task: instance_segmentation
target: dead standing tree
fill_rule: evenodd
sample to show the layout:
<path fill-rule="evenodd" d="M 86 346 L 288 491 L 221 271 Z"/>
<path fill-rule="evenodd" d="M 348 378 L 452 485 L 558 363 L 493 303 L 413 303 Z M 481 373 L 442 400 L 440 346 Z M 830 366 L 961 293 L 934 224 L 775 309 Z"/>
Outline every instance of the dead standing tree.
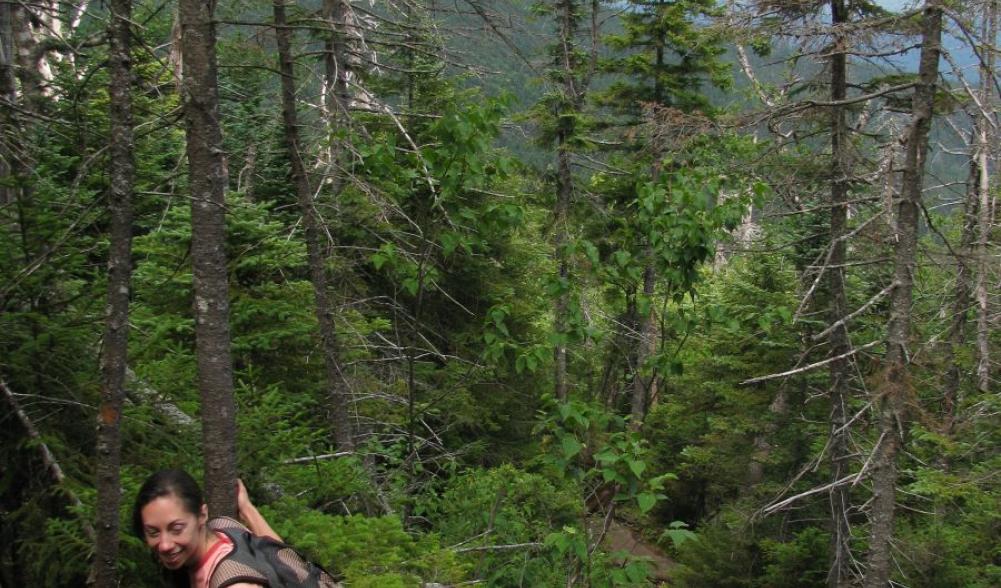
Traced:
<path fill-rule="evenodd" d="M 291 164 L 291 175 L 302 217 L 307 249 L 308 263 L 315 300 L 315 309 L 322 343 L 327 381 L 332 411 L 332 421 L 337 447 L 343 451 L 354 450 L 354 435 L 351 421 L 349 391 L 345 381 L 340 359 L 340 354 L 333 316 L 334 309 L 329 296 L 329 281 L 326 269 L 326 257 L 322 246 L 324 235 L 320 219 L 314 206 L 314 189 L 306 172 L 295 101 L 295 76 L 291 45 L 291 31 L 288 27 L 285 11 L 285 0 L 275 0 L 273 5 L 282 93 L 281 100 L 285 142 Z M 328 70 L 333 69 L 336 77 L 336 67 L 328 66 Z M 328 45 L 328 51 L 334 51 Z"/>
<path fill-rule="evenodd" d="M 962 206 L 962 224 L 960 241 L 955 251 L 956 263 L 956 284 L 949 308 L 949 322 L 943 339 L 943 432 L 952 435 L 957 420 L 963 382 L 962 369 L 956 353 L 967 343 L 970 310 L 975 310 L 975 347 L 976 367 L 974 371 L 975 387 L 982 392 L 987 392 L 990 384 L 990 296 L 988 291 L 991 269 L 989 263 L 991 240 L 996 204 L 990 193 L 990 168 L 995 155 L 992 144 L 997 128 L 996 112 L 997 80 L 995 72 L 997 46 L 998 8 L 996 0 L 985 0 L 978 10 L 972 8 L 963 15 L 948 13 L 969 38 L 976 28 L 976 19 L 980 18 L 979 43 L 971 37 L 969 42 L 979 60 L 977 88 L 968 81 L 962 69 L 953 65 L 953 70 L 967 98 L 967 111 L 973 122 L 968 138 L 969 161 L 965 195 Z M 963 130 L 956 128 L 958 134 L 966 134 Z"/>
<path fill-rule="evenodd" d="M 797 317 L 811 304 L 825 303 L 830 326 L 807 339 L 827 342 L 827 359 L 784 372 L 786 376 L 822 367 L 829 369 L 830 439 L 824 450 L 830 452 L 831 482 L 802 494 L 774 503 L 762 512 L 773 512 L 803 497 L 823 492 L 829 496 L 832 526 L 831 556 L 833 560 L 827 583 L 833 588 L 850 584 L 860 575 L 850 547 L 850 488 L 864 472 L 850 473 L 850 426 L 860 415 L 850 416 L 847 408 L 850 404 L 854 368 L 851 359 L 860 350 L 874 345 L 852 347 L 847 325 L 884 297 L 895 296 L 900 310 L 900 271 L 896 273 L 893 281 L 855 311 L 850 311 L 846 289 L 845 271 L 853 264 L 848 258 L 848 241 L 881 216 L 893 216 L 887 224 L 893 228 L 898 238 L 897 264 L 907 264 L 899 247 L 901 234 L 905 244 L 917 234 L 903 234 L 918 225 L 901 229 L 900 225 L 910 222 L 908 204 L 903 215 L 882 211 L 849 230 L 850 212 L 871 198 L 852 198 L 853 186 L 874 183 L 893 171 L 892 165 L 879 164 L 871 174 L 861 175 L 851 134 L 873 122 L 871 112 L 860 111 L 853 125 L 848 115 L 860 105 L 885 97 L 900 102 L 892 96 L 916 86 L 910 82 L 893 86 L 870 84 L 868 93 L 849 94 L 849 57 L 862 51 L 870 56 L 892 55 L 904 49 L 891 46 L 862 50 L 852 37 L 893 23 L 902 16 L 879 14 L 853 20 L 863 7 L 847 0 L 832 0 L 809 6 L 795 3 L 769 2 L 761 5 L 762 14 L 784 14 L 792 20 L 802 19 L 799 25 L 783 32 L 799 38 L 822 39 L 820 49 L 812 45 L 818 57 L 826 66 L 824 84 L 829 86 L 829 100 L 811 100 L 778 104 L 759 91 L 768 106 L 769 129 L 780 128 L 776 121 L 784 121 L 781 142 L 796 141 L 797 133 L 788 122 L 790 118 L 818 109 L 827 110 L 831 136 L 830 195 L 826 204 L 813 210 L 829 209 L 830 240 L 807 271 L 806 290 Z M 914 191 L 914 173 L 920 179 L 924 152 L 927 148 L 927 126 L 912 121 L 906 142 L 910 147 L 923 142 L 921 163 L 910 163 L 903 183 Z M 829 8 L 830 24 L 805 18 L 825 5 Z M 885 434 L 874 451 L 874 458 L 887 448 Z M 749 60 L 743 56 L 741 62 L 746 72 L 751 69 Z M 915 196 L 909 201 L 920 203 L 920 182 Z M 798 198 L 794 204 L 803 211 L 808 210 Z M 752 71 L 747 76 L 760 88 Z M 913 258 L 907 271 L 913 272 Z"/>
<path fill-rule="evenodd" d="M 782 34 L 791 35 L 824 67 L 812 83 L 828 87 L 828 100 L 790 102 L 788 90 L 805 84 L 794 69 L 784 91 L 770 95 L 765 92 L 745 51 L 739 48 L 740 64 L 768 113 L 768 126 L 780 147 L 797 141 L 803 122 L 814 120 L 830 134 L 830 165 L 824 177 L 829 192 L 825 203 L 812 207 L 795 193 L 791 202 L 796 214 L 808 214 L 810 210 L 829 211 L 829 239 L 814 262 L 803 269 L 804 296 L 797 317 L 809 306 L 827 314 L 830 326 L 820 334 L 804 334 L 804 345 L 826 340 L 827 359 L 811 366 L 828 368 L 829 438 L 826 448 L 832 483 L 824 486 L 829 501 L 831 538 L 829 551 L 831 563 L 826 584 L 832 588 L 844 586 L 857 576 L 851 551 L 849 513 L 851 508 L 850 487 L 843 482 L 849 470 L 851 457 L 849 415 L 853 384 L 853 350 L 847 326 L 851 317 L 845 283 L 848 264 L 848 242 L 856 232 L 849 230 L 849 209 L 853 184 L 866 184 L 866 180 L 858 175 L 852 123 L 862 128 L 869 118 L 864 113 L 852 118 L 852 111 L 879 96 L 849 97 L 849 56 L 862 50 L 852 37 L 873 26 L 859 18 L 859 6 L 849 0 L 833 0 L 811 3 L 791 3 L 781 1 L 760 3 L 755 18 L 783 15 Z M 772 407 L 783 407 L 784 393 L 780 392 Z M 814 113 L 828 116 L 797 120 L 802 116 Z M 762 438 L 755 441 L 767 448 L 767 440 Z"/>
<path fill-rule="evenodd" d="M 989 280 L 991 235 L 994 224 L 995 204 L 990 192 L 990 163 L 993 140 L 997 124 L 992 106 L 994 99 L 996 41 L 998 29 L 998 6 L 996 0 L 989 0 L 983 4 L 981 27 L 981 44 L 979 52 L 979 88 L 974 115 L 975 152 L 973 158 L 970 181 L 975 187 L 978 211 L 977 216 L 976 265 L 974 295 L 976 303 L 976 347 L 977 365 L 976 369 L 977 389 L 984 394 L 990 390 L 991 377 Z"/>
<path fill-rule="evenodd" d="M 555 190 L 556 200 L 553 211 L 554 244 L 556 265 L 557 299 L 554 308 L 554 392 L 557 399 L 564 402 L 568 396 L 567 367 L 567 339 L 570 328 L 570 263 L 568 249 L 570 242 L 570 211 L 575 191 L 572 158 L 580 130 L 580 115 L 595 68 L 598 48 L 598 2 L 593 0 L 590 7 L 591 33 L 591 47 L 589 61 L 583 61 L 578 39 L 581 3 L 576 0 L 556 0 L 551 9 L 557 22 L 557 40 L 554 50 L 553 75 L 557 81 L 556 96 L 552 102 L 550 116 L 554 117 L 556 161 Z"/>
<path fill-rule="evenodd" d="M 852 368 L 848 357 L 843 357 L 851 348 L 847 326 L 842 320 L 849 314 L 845 284 L 846 241 L 850 179 L 852 172 L 849 129 L 845 106 L 839 104 L 831 108 L 831 136 L 830 239 L 831 247 L 828 273 L 829 319 L 834 326 L 829 336 L 830 355 L 841 358 L 831 362 L 829 371 L 830 425 L 830 459 L 832 480 L 839 480 L 847 473 L 850 453 L 847 422 Z M 850 488 L 843 484 L 831 489 L 829 495 L 831 514 L 831 565 L 827 581 L 829 588 L 839 588 L 849 583 L 852 577 L 851 533 L 848 517 L 850 505 Z M 843 0 L 830 0 L 833 33 L 830 62 L 830 97 L 832 103 L 839 103 L 847 98 L 848 76 L 848 37 L 844 30 L 849 21 L 850 2 Z"/>
<path fill-rule="evenodd" d="M 929 132 L 934 112 L 935 95 L 938 85 L 943 10 L 941 0 L 927 0 L 923 9 L 921 24 L 921 49 L 917 83 L 913 94 L 910 119 L 905 138 L 905 159 L 901 182 L 901 194 L 896 206 L 896 241 L 894 249 L 894 287 L 890 300 L 890 314 L 886 336 L 886 352 L 881 380 L 873 400 L 878 410 L 880 435 L 872 457 L 872 477 L 873 495 L 870 513 L 871 527 L 864 588 L 886 588 L 893 570 L 891 551 L 896 507 L 897 457 L 904 445 L 914 396 L 911 388 L 909 346 L 919 223 L 922 206 L 923 182 Z"/>

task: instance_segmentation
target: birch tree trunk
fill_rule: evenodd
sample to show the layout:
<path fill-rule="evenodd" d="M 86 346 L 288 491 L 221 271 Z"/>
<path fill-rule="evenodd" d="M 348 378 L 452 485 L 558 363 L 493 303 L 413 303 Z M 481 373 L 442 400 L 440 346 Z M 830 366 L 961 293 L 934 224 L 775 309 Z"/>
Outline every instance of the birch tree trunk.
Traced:
<path fill-rule="evenodd" d="M 897 208 L 897 230 L 894 257 L 894 273 L 895 287 L 891 295 L 885 363 L 881 384 L 876 388 L 879 415 L 880 435 L 872 460 L 871 534 L 864 588 L 886 588 L 892 574 L 891 542 L 894 531 L 896 485 L 898 476 L 896 462 L 908 428 L 908 406 L 911 396 L 908 345 L 911 324 L 912 296 L 917 256 L 917 243 L 923 184 L 923 175 L 938 78 L 943 14 L 941 0 L 927 0 L 923 10 L 921 29 L 922 40 L 917 84 L 914 91 L 911 120 L 907 130 L 905 160 L 901 184 L 901 196 Z"/>
<path fill-rule="evenodd" d="M 227 262 L 225 248 L 225 193 L 227 179 L 219 117 L 216 55 L 215 50 L 216 35 L 213 17 L 215 1 L 180 0 L 179 11 L 181 28 L 183 81 L 182 93 L 186 131 L 191 198 L 193 282 L 198 383 L 201 402 L 206 501 L 213 516 L 234 516 L 236 512 L 236 427 L 230 342 Z"/>
<path fill-rule="evenodd" d="M 295 82 L 293 61 L 291 49 L 291 32 L 286 23 L 285 0 L 274 0 L 273 4 L 282 91 L 282 110 L 285 141 L 291 164 L 291 173 L 303 219 L 310 273 L 315 297 L 315 309 L 322 341 L 335 438 L 338 448 L 343 451 L 354 450 L 354 438 L 350 415 L 350 404 L 347 387 L 340 365 L 340 354 L 333 317 L 333 309 L 329 299 L 329 283 L 325 266 L 325 257 L 322 246 L 323 232 L 313 202 L 313 190 L 303 161 L 295 99 Z"/>
<path fill-rule="evenodd" d="M 98 416 L 97 443 L 97 485 L 95 565 L 95 580 L 97 588 L 111 588 L 119 585 L 117 569 L 121 492 L 120 481 L 121 443 L 120 425 L 127 361 L 128 323 L 131 268 L 132 198 L 135 170 L 131 102 L 131 65 L 130 46 L 131 0 L 113 0 L 110 4 L 108 31 L 110 45 L 109 58 L 110 80 L 110 189 L 109 200 L 111 220 L 107 314 L 101 361 L 102 381 L 101 407 Z"/>

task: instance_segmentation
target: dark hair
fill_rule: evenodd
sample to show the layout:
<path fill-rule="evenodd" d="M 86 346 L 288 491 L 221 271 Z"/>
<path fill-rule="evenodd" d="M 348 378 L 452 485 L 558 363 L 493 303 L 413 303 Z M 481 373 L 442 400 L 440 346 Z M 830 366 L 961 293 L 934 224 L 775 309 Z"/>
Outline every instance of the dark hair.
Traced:
<path fill-rule="evenodd" d="M 142 517 L 142 510 L 147 504 L 160 497 L 172 495 L 179 499 L 186 511 L 198 516 L 204 503 L 202 493 L 198 484 L 187 472 L 177 469 L 160 470 L 148 477 L 137 494 L 132 515 L 133 532 L 141 539 L 145 539 Z"/>

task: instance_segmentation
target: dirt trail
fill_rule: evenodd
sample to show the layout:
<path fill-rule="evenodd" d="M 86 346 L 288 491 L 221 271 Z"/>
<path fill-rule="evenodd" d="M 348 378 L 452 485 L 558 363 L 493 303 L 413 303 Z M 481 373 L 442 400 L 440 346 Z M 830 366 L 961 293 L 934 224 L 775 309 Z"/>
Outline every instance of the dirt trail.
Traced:
<path fill-rule="evenodd" d="M 638 532 L 627 526 L 613 520 L 604 539 L 604 546 L 609 551 L 625 551 L 634 556 L 646 558 L 650 565 L 652 579 L 656 582 L 665 582 L 669 580 L 672 568 L 676 565 L 659 547 L 643 538 Z"/>

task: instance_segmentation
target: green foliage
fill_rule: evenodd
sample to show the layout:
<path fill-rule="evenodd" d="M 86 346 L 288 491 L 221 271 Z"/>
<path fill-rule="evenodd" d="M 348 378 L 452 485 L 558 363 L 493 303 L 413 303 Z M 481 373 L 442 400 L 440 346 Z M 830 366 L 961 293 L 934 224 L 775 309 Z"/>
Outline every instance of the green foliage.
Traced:
<path fill-rule="evenodd" d="M 603 70 L 618 76 L 601 98 L 603 102 L 637 117 L 644 104 L 652 103 L 676 108 L 684 111 L 709 110 L 709 102 L 701 89 L 707 81 L 719 87 L 728 87 L 731 81 L 730 67 L 720 59 L 724 51 L 720 33 L 704 25 L 710 17 L 719 16 L 722 11 L 715 0 L 651 1 L 636 1 L 624 2 L 621 18 L 622 32 L 606 36 L 605 41 L 615 53 L 603 60 Z"/>
<path fill-rule="evenodd" d="M 376 587 L 412 587 L 427 582 L 452 583 L 465 579 L 466 569 L 453 552 L 443 549 L 436 535 L 413 536 L 404 530 L 399 519 L 393 516 L 369 517 L 358 515 L 332 516 L 309 509 L 302 502 L 289 498 L 283 498 L 277 502 L 261 509 L 266 518 L 277 523 L 272 526 L 280 535 L 329 570 L 344 576 L 345 582 L 353 586 Z"/>
<path fill-rule="evenodd" d="M 796 534 L 790 541 L 763 540 L 761 544 L 766 562 L 764 572 L 758 585 L 764 588 L 805 588 L 822 585 L 826 580 L 828 571 L 827 558 L 830 537 L 828 533 L 814 527 L 809 527 Z"/>
<path fill-rule="evenodd" d="M 816 270 L 828 251 L 830 166 L 823 109 L 797 111 L 799 126 L 778 145 L 720 132 L 714 104 L 745 108 L 747 100 L 713 93 L 731 82 L 716 3 L 706 0 L 604 3 L 597 18 L 608 34 L 592 64 L 587 4 L 545 2 L 526 28 L 551 41 L 565 27 L 566 39 L 546 47 L 516 27 L 529 8 L 512 3 L 509 23 L 412 5 L 402 15 L 375 5 L 379 27 L 363 27 L 380 66 L 356 71 L 352 83 L 371 92 L 373 108 L 328 122 L 318 108 L 317 51 L 329 33 L 309 7 L 294 10 L 300 127 L 325 233 L 323 244 L 343 373 L 360 437 L 358 455 L 331 459 L 328 394 L 300 220 L 281 132 L 271 34 L 234 25 L 219 28 L 221 111 L 228 164 L 227 238 L 241 474 L 272 523 L 287 539 L 358 586 L 482 583 L 494 586 L 645 586 L 655 582 L 646 563 L 596 545 L 594 514 L 610 505 L 680 562 L 671 585 L 765 588 L 823 584 L 828 566 L 827 505 L 819 494 L 798 502 L 795 516 L 748 520 L 766 501 L 828 483 L 829 420 L 829 377 L 823 368 L 750 385 L 745 380 L 826 358 L 828 286 Z M 61 60 L 47 52 L 53 76 L 40 103 L 4 108 L 0 160 L 12 169 L 0 185 L 0 371 L 68 478 L 54 485 L 11 410 L 0 411 L 0 584 L 39 586 L 81 585 L 86 579 L 91 549 L 80 522 L 93 518 L 93 450 L 108 248 L 108 49 L 91 41 L 103 36 L 106 8 L 92 3 Z M 142 541 L 128 535 L 128 504 L 147 473 L 167 466 L 201 471 L 189 249 L 191 237 L 180 104 L 165 48 L 174 22 L 168 3 L 136 2 L 134 69 L 137 183 L 129 364 L 136 374 L 123 415 L 123 544 L 119 565 L 127 585 L 154 585 L 159 574 Z M 896 538 L 899 583 L 928 588 L 1001 586 L 998 398 L 967 378 L 977 366 L 971 331 L 946 354 L 964 217 L 930 205 L 914 293 L 912 376 L 914 423 L 901 456 Z M 847 305 L 858 309 L 891 282 L 893 236 L 875 186 L 860 175 L 852 179 Z M 778 68 L 806 82 L 781 87 L 791 99 L 814 98 L 827 87 L 814 78 L 824 68 L 780 39 L 789 14 L 810 18 L 820 4 L 806 2 L 769 15 L 744 43 L 779 66 L 761 69 L 761 91 L 778 98 Z M 859 456 L 876 444 L 869 402 L 878 355 L 853 356 L 853 393 L 846 403 Z M 908 93 L 881 98 L 880 128 L 861 127 L 850 137 L 859 175 L 878 169 L 870 130 L 884 140 L 910 108 Z M 554 144 L 572 154 L 574 193 L 559 250 L 552 244 L 553 169 Z M 888 310 L 885 297 L 849 321 L 853 344 L 881 339 Z M 547 397 L 554 344 L 569 347 L 570 400 L 558 404 Z M 760 232 L 753 243 L 705 267 L 752 206 Z M 636 377 L 651 378 L 657 391 L 639 433 L 625 417 Z M 855 72 L 859 93 L 914 80 L 913 72 Z M 220 8 L 219 21 L 266 21 L 266 6 L 238 3 Z M 928 165 L 945 180 L 966 174 L 966 161 L 932 153 Z M 650 315 L 657 345 L 640 361 L 636 332 Z M 942 374 L 953 367 L 962 375 L 954 406 L 946 406 Z M 964 100 L 944 86 L 935 100 L 941 117 Z M 538 84 L 527 82 L 533 68 L 505 54 L 512 44 L 526 63 L 547 62 Z M 855 557 L 865 549 L 866 523 L 853 515 Z M 642 110 L 650 101 L 669 108 L 640 126 Z M 566 301 L 566 319 L 556 331 L 552 321 L 555 301 Z M 196 420 L 182 425 L 163 411 L 171 404 Z M 864 482 L 850 489 L 855 507 L 870 499 Z M 459 61 L 491 73 L 453 75 Z M 886 11 L 862 1 L 857 14 L 886 16 Z M 568 260 L 569 277 L 553 272 L 553 257 Z M 878 106 L 859 102 L 847 108 L 853 118 Z M 917 13 L 899 25 L 912 34 L 921 22 Z M 653 293 L 643 293 L 645 275 L 655 276 Z M 84 504 L 69 508 L 68 490 Z"/>
<path fill-rule="evenodd" d="M 794 330 L 788 328 L 797 301 L 795 276 L 789 263 L 778 256 L 748 260 L 733 259 L 691 306 L 685 307 L 685 327 L 693 330 L 673 360 L 685 368 L 664 381 L 661 402 L 650 410 L 643 431 L 659 467 L 677 472 L 678 481 L 666 485 L 669 499 L 658 513 L 666 523 L 679 519 L 693 524 L 743 492 L 750 462 L 763 462 L 764 467 L 781 469 L 798 458 L 797 449 L 804 450 L 806 431 L 784 426 L 788 416 L 769 410 L 778 393 L 789 393 L 777 384 L 741 385 L 751 375 L 781 371 L 793 361 L 798 344 Z M 758 452 L 756 439 L 763 437 L 776 449 L 766 454 Z"/>
<path fill-rule="evenodd" d="M 679 586 L 686 588 L 750 588 L 756 586 L 755 577 L 758 572 L 749 535 L 745 529 L 732 529 L 720 521 L 716 521 L 700 529 L 696 538 L 677 547 L 677 561 L 681 564 L 675 576 Z"/>
<path fill-rule="evenodd" d="M 487 470 L 471 470 L 452 479 L 438 497 L 430 497 L 420 504 L 419 512 L 433 522 L 444 543 L 461 546 L 464 550 L 462 558 L 475 573 L 493 586 L 551 585 L 565 581 L 565 572 L 552 550 L 540 546 L 552 530 L 573 524 L 578 520 L 580 506 L 571 487 L 556 483 L 542 475 L 525 472 L 509 464 Z M 521 549 L 491 550 L 493 545 L 524 545 Z"/>
<path fill-rule="evenodd" d="M 564 403 L 555 403 L 540 425 L 540 431 L 544 433 L 543 447 L 550 447 L 550 453 L 543 461 L 560 475 L 579 486 L 584 500 L 603 489 L 609 489 L 613 500 L 629 508 L 635 506 L 641 515 L 648 513 L 660 499 L 667 498 L 662 492 L 665 481 L 675 478 L 671 473 L 656 475 L 648 466 L 648 445 L 634 429 L 626 426 L 626 420 L 599 407 L 577 400 L 571 400 Z M 580 566 L 591 571 L 605 569 L 591 560 L 590 534 L 578 526 L 565 525 L 562 529 L 548 534 L 545 543 L 571 562 L 571 567 Z M 637 568 L 628 568 L 632 571 L 614 575 L 627 584 L 640 573 Z"/>

